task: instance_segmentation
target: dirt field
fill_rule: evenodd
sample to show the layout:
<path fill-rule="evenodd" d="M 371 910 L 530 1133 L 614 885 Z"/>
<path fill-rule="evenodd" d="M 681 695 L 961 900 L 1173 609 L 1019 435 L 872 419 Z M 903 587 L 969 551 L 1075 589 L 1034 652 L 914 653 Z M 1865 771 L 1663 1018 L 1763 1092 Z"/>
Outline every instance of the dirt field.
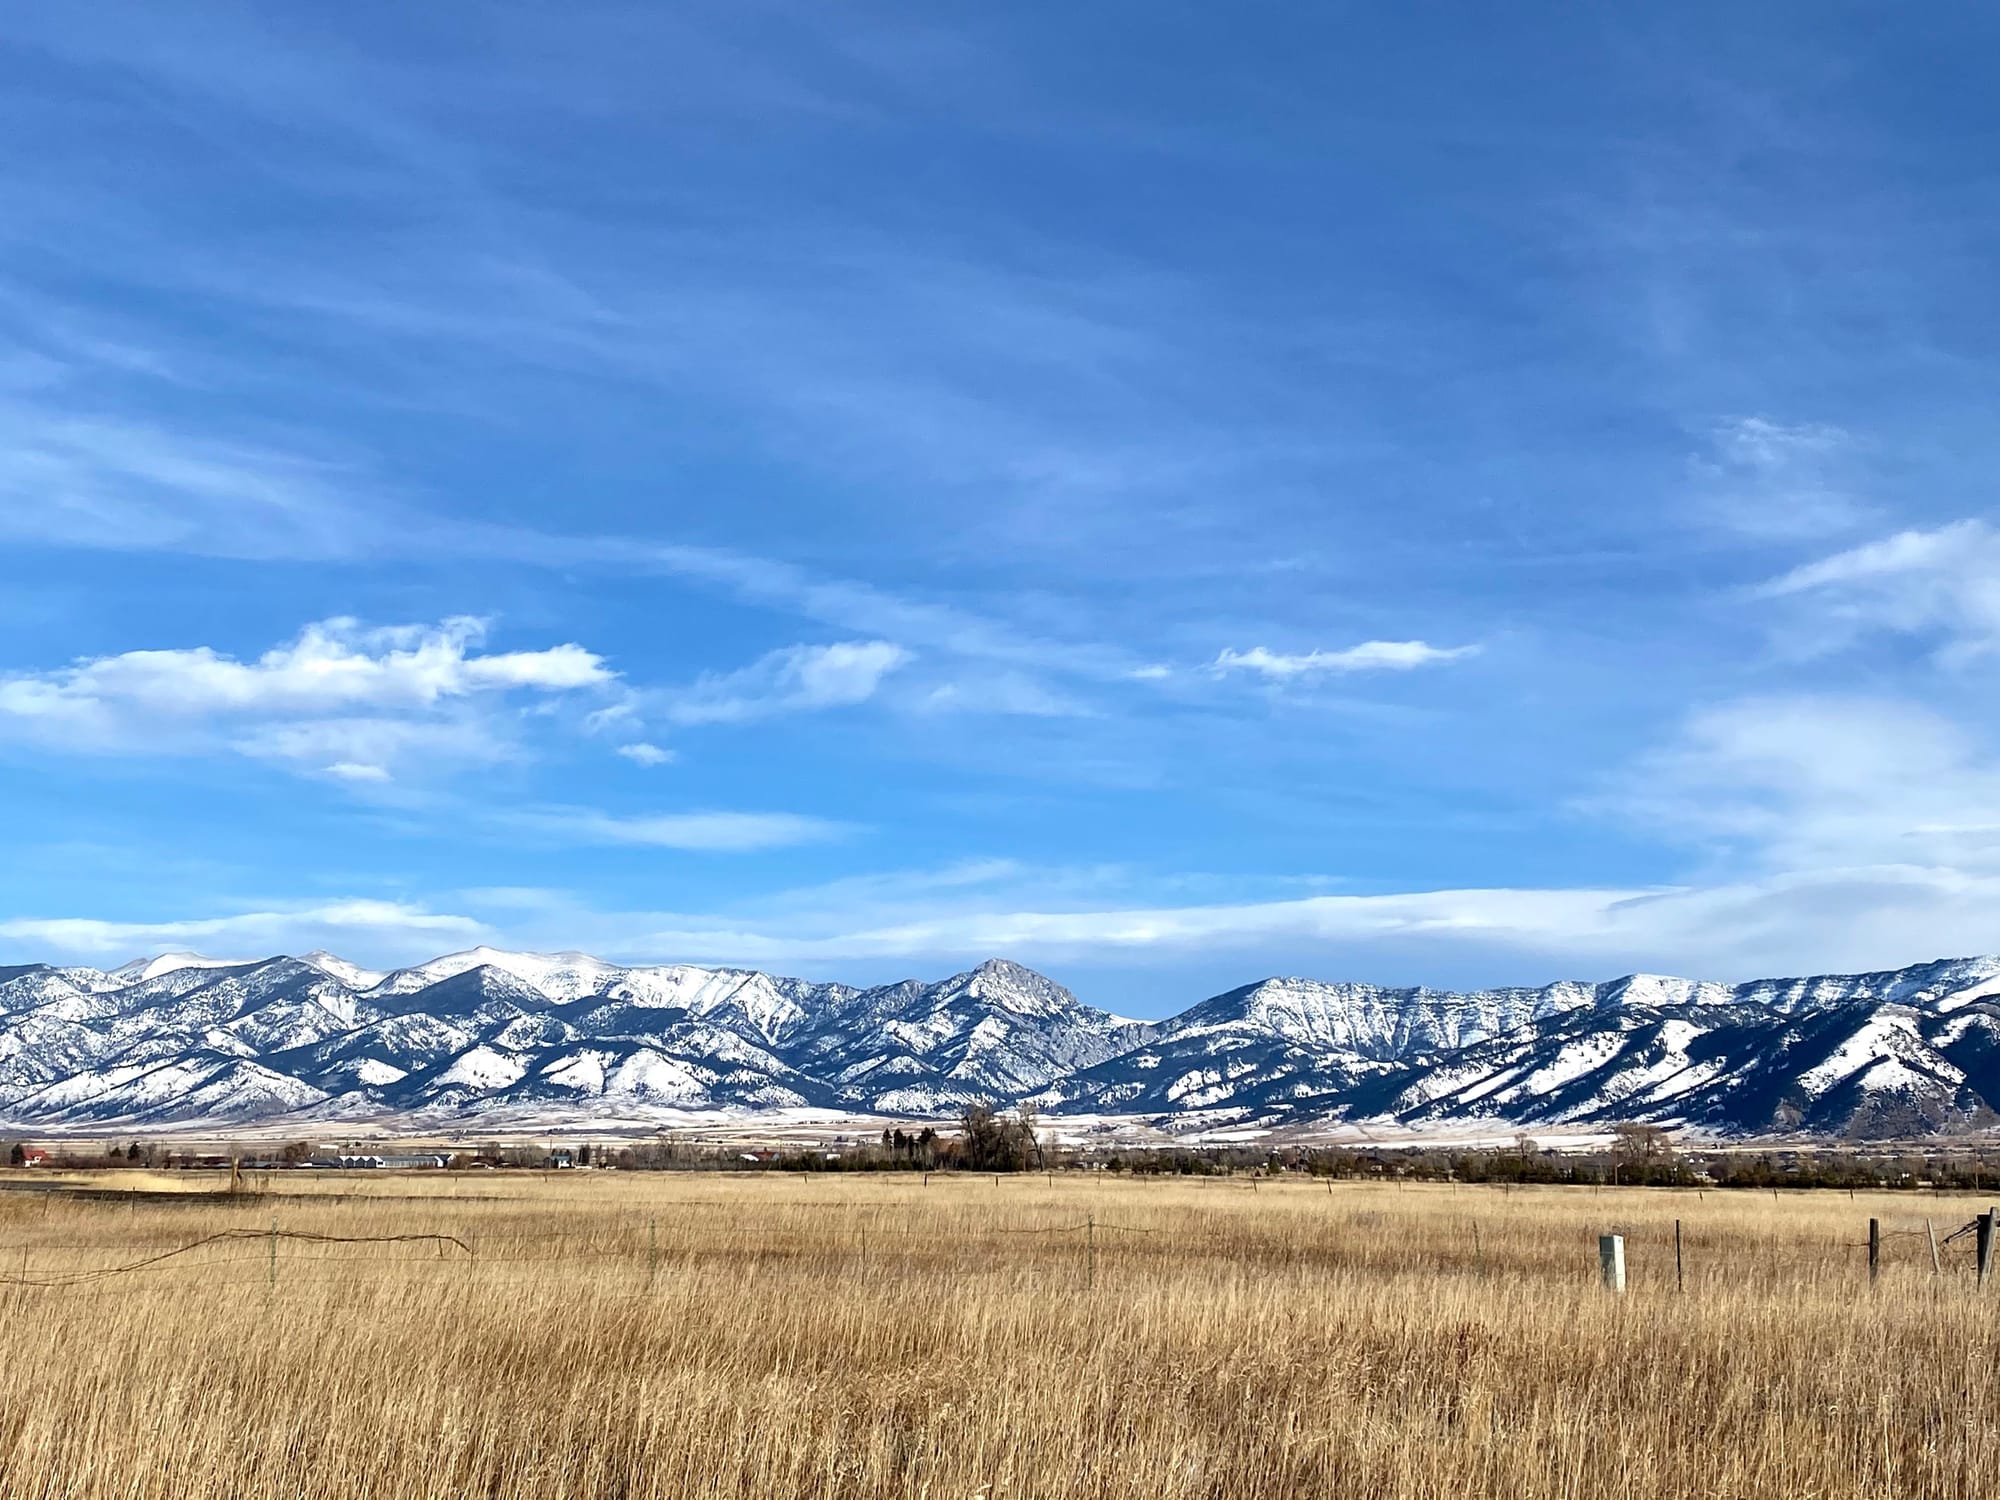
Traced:
<path fill-rule="evenodd" d="M 0 1492 L 8 1496 L 1263 1496 L 1974 1496 L 2000 1480 L 2000 1289 L 1974 1291 L 1967 1240 L 1950 1244 L 1934 1277 L 1923 1219 L 1949 1233 L 1985 1204 L 1934 1197 L 1426 1187 L 1278 1181 L 868 1177 L 581 1173 L 275 1174 L 266 1195 L 227 1197 L 218 1178 L 114 1173 L 100 1199 L 0 1191 Z M 1596 1235 L 1627 1234 L 1631 1292 L 1617 1300 L 1597 1284 Z M 1871 1214 L 1889 1229 L 1882 1282 L 1870 1291 L 1863 1243 Z M 1683 1220 L 1685 1291 L 1675 1290 L 1674 1220 Z"/>

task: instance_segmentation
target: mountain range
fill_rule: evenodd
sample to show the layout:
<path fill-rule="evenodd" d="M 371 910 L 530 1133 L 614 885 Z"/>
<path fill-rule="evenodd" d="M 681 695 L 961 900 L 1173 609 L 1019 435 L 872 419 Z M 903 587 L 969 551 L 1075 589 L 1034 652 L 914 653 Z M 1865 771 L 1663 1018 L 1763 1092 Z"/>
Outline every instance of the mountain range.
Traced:
<path fill-rule="evenodd" d="M 0 1126 L 43 1131 L 396 1123 L 424 1129 L 664 1122 L 695 1114 L 810 1110 L 917 1118 L 949 1116 L 969 1101 L 1034 1102 L 1048 1115 L 1131 1118 L 1177 1134 L 1343 1122 L 1409 1129 L 1504 1129 L 1656 1121 L 1730 1135 L 1796 1133 L 1871 1138 L 1976 1130 L 2000 1121 L 2000 958 L 1951 959 L 1888 972 L 1728 985 L 1650 976 L 1460 993 L 1276 977 L 1216 996 L 1159 1023 L 1129 1020 L 1089 1006 L 1043 975 L 999 959 L 941 981 L 855 988 L 730 969 L 616 965 L 579 954 L 538 955 L 479 948 L 393 971 L 369 970 L 326 953 L 236 963 L 176 953 L 108 970 L 38 964 L 0 968 Z"/>

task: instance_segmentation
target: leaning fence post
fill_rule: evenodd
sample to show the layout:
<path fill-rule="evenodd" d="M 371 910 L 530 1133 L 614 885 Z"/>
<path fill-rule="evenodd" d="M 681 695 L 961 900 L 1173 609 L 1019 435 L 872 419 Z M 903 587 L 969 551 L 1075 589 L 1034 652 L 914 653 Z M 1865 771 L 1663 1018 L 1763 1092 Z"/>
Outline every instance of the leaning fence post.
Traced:
<path fill-rule="evenodd" d="M 1933 1266 L 1934 1276 L 1942 1276 L 1941 1261 L 1938 1243 L 1932 1219 L 1926 1218 L 1926 1229 Z"/>
<path fill-rule="evenodd" d="M 1875 1285 L 1879 1278 L 1881 1239 L 1879 1218 L 1871 1217 L 1869 1221 L 1868 1242 L 1868 1268 L 1871 1287 Z"/>
<path fill-rule="evenodd" d="M 1995 1215 L 1990 1209 L 1976 1217 L 1976 1250 L 1977 1284 L 1982 1288 L 1988 1283 L 1992 1267 Z"/>
<path fill-rule="evenodd" d="M 1599 1236 L 1600 1268 L 1605 1289 L 1621 1295 L 1625 1292 L 1626 1284 L 1624 1237 L 1613 1234 Z"/>

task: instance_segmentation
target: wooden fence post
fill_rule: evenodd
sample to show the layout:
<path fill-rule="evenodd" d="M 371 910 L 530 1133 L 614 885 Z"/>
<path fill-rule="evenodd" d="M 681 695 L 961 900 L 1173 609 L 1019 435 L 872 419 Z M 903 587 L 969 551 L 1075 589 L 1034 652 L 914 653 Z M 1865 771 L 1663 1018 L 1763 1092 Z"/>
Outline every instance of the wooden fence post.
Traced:
<path fill-rule="evenodd" d="M 1682 1252 L 1682 1235 L 1681 1220 L 1675 1219 L 1675 1249 L 1676 1283 L 1677 1292 L 1684 1292 L 1684 1282 Z"/>
<path fill-rule="evenodd" d="M 1626 1290 L 1626 1276 L 1624 1238 L 1619 1235 L 1602 1235 L 1599 1239 L 1600 1267 L 1603 1283 L 1606 1289 L 1621 1296 Z"/>
<path fill-rule="evenodd" d="M 1869 1221 L 1868 1240 L 1868 1259 L 1869 1279 L 1871 1288 L 1877 1284 L 1879 1277 L 1881 1244 L 1880 1219 L 1871 1217 Z"/>
<path fill-rule="evenodd" d="M 1990 1209 L 1975 1219 L 1976 1229 L 1976 1251 L 1977 1283 L 1982 1289 L 1986 1285 L 1991 1274 L 1994 1245 L 1995 1213 Z"/>
<path fill-rule="evenodd" d="M 1087 1289 L 1094 1287 L 1094 1270 L 1095 1262 L 1094 1239 L 1094 1211 L 1087 1214 L 1086 1230 L 1087 1234 Z"/>
<path fill-rule="evenodd" d="M 1934 1277 L 1942 1275 L 1939 1247 L 1932 1220 L 1927 1217 L 1926 1222 L 1926 1229 L 1933 1266 Z"/>

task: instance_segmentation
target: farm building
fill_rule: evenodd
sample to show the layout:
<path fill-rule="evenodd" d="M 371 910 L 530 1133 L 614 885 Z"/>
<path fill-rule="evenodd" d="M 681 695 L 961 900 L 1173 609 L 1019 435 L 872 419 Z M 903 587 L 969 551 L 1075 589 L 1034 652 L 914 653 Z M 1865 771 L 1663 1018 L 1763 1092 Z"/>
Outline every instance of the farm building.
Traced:
<path fill-rule="evenodd" d="M 356 1154 L 342 1153 L 335 1160 L 339 1167 L 355 1169 L 385 1169 L 390 1170 L 441 1169 L 449 1166 L 449 1154 L 435 1153 L 383 1154 L 362 1153 Z"/>

